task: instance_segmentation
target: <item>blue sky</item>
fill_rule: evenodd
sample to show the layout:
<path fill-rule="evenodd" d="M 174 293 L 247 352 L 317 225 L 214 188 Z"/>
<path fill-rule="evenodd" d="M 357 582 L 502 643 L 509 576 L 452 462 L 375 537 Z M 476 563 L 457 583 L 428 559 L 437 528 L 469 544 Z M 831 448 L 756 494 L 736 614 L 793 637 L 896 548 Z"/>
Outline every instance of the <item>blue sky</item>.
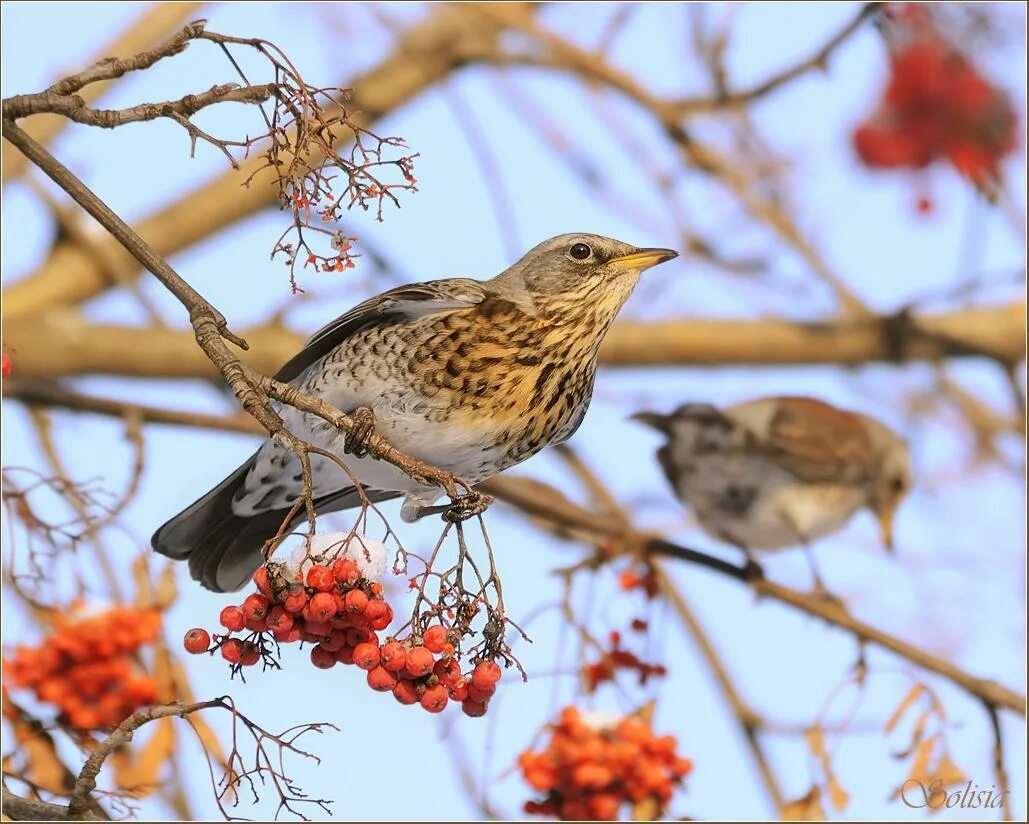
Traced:
<path fill-rule="evenodd" d="M 868 515 L 817 547 L 821 570 L 858 615 L 974 672 L 1025 691 L 1024 489 L 1021 479 L 997 468 L 967 469 L 970 437 L 954 418 L 907 415 L 901 398 L 934 385 L 930 366 L 602 370 L 592 408 L 572 444 L 640 516 L 685 542 L 734 557 L 691 527 L 663 484 L 652 456 L 656 439 L 625 420 L 638 407 L 669 409 L 689 399 L 724 404 L 768 393 L 810 394 L 881 417 L 911 438 L 920 484 L 897 520 L 898 557 L 882 554 Z M 543 72 L 513 71 L 504 80 L 543 111 L 579 160 L 600 172 L 606 197 L 591 192 L 498 89 L 496 73 L 471 67 L 387 117 L 377 130 L 403 136 L 418 153 L 419 189 L 380 225 L 357 213 L 345 225 L 380 250 L 405 280 L 493 275 L 541 239 L 567 231 L 592 231 L 644 245 L 677 246 L 677 226 L 635 158 L 625 153 L 578 84 Z M 979 279 L 995 301 L 1021 293 L 1025 241 L 946 168 L 921 177 L 867 174 L 850 152 L 849 131 L 873 105 L 885 75 L 881 41 L 867 28 L 841 49 L 827 73 L 812 73 L 754 107 L 767 142 L 790 158 L 795 218 L 850 287 L 871 306 L 885 312 Z M 550 713 L 573 695 L 572 661 L 555 658 L 562 624 L 551 610 L 530 622 L 534 645 L 520 648 L 530 683 L 505 683 L 487 719 L 441 721 L 368 691 L 355 671 L 313 671 L 302 652 L 287 651 L 284 671 L 256 675 L 240 687 L 217 660 L 185 661 L 198 696 L 232 692 L 246 712 L 271 728 L 325 719 L 343 730 L 310 743 L 323 765 L 296 764 L 295 775 L 312 794 L 334 798 L 337 818 L 475 818 L 452 764 L 458 740 L 499 809 L 516 816 L 528 790 L 507 769 Z M 856 657 L 853 640 L 697 568 L 675 573 L 746 697 L 773 721 L 794 729 L 808 725 Z M 791 253 L 743 218 L 723 189 L 690 175 L 677 186 L 677 200 L 691 227 L 735 257 L 759 256 L 769 263 L 760 277 L 733 277 L 685 256 L 650 273 L 624 311 L 627 317 L 819 317 L 832 307 L 830 295 Z M 672 674 L 656 687 L 658 728 L 676 734 L 697 768 L 672 811 L 701 818 L 772 816 L 741 739 L 703 662 L 671 616 L 656 607 L 651 645 Z M 305 299 L 291 298 L 283 268 L 267 260 L 283 216 L 271 209 L 172 257 L 175 268 L 240 327 L 265 319 L 271 307 L 287 306 L 289 324 L 308 332 L 388 283 L 368 268 L 344 276 L 304 274 Z M 54 146 L 56 153 L 125 217 L 143 216 L 225 169 L 224 157 L 202 146 L 191 161 L 187 137 L 175 125 L 154 123 L 106 132 L 72 125 Z M 381 58 L 391 39 L 366 10 L 350 5 L 266 4 L 213 5 L 204 12 L 215 32 L 271 38 L 296 59 L 313 82 L 342 83 Z M 155 426 L 148 431 L 146 473 L 138 496 L 109 542 L 125 572 L 156 526 L 222 477 L 255 447 L 248 437 Z M 4 4 L 3 95 L 36 90 L 83 61 L 139 13 L 139 4 Z M 909 687 L 911 671 L 891 657 L 870 653 L 871 676 L 853 734 L 835 744 L 834 762 L 856 817 L 921 817 L 888 798 L 907 766 L 890 756 L 906 742 L 882 735 L 882 725 Z M 853 4 L 712 5 L 711 18 L 735 17 L 728 63 L 733 81 L 742 87 L 805 55 L 854 13 Z M 701 73 L 689 56 L 689 15 L 685 5 L 641 5 L 612 52 L 614 62 L 666 95 L 703 92 Z M 583 549 L 553 540 L 499 506 L 488 517 L 511 615 L 517 620 L 561 595 L 552 569 L 576 561 Z M 73 475 L 122 489 L 132 460 L 117 423 L 57 413 L 58 442 Z M 199 44 L 152 72 L 124 79 L 103 101 L 110 108 L 180 96 L 232 78 L 215 48 Z M 28 273 L 48 253 L 48 216 L 26 187 L 16 183 L 4 189 L 3 283 Z M 948 737 L 959 765 L 979 784 L 991 784 L 989 730 L 981 707 L 947 684 L 932 679 L 950 714 Z M 183 408 L 228 411 L 228 401 L 208 385 L 93 377 L 77 382 L 83 390 Z M 1010 91 L 1025 125 L 1024 7 L 997 8 L 1007 37 L 979 54 L 986 72 Z M 603 109 L 645 149 L 647 164 L 678 173 L 678 161 L 652 121 L 626 102 L 610 96 Z M 473 150 L 454 115 L 456 100 L 486 134 L 514 220 L 503 227 Z M 213 628 L 226 597 L 203 592 L 180 570 L 182 597 L 167 619 L 172 640 L 197 622 Z M 547 25 L 585 45 L 594 44 L 614 7 L 557 4 L 542 13 Z M 787 796 L 806 793 L 812 773 L 802 736 L 773 735 L 767 744 Z M 622 626 L 647 607 L 615 589 L 611 572 L 595 581 L 591 621 L 598 632 Z M 20 407 L 3 405 L 4 465 L 42 466 L 37 445 Z M 969 360 L 950 373 L 984 400 L 1004 407 L 1008 390 L 994 366 Z M 1015 817 L 1025 815 L 1025 724 L 1004 718 Z M 96 321 L 142 322 L 136 303 L 112 293 L 86 308 Z M 192 803 L 199 817 L 216 816 L 198 751 L 186 761 Z M 802 554 L 788 551 L 767 561 L 770 576 L 801 588 L 808 583 Z M 543 453 L 516 471 L 553 482 L 569 478 L 559 459 Z M 142 285 L 170 324 L 185 325 L 180 308 L 154 281 Z M 240 110 L 207 112 L 204 129 L 238 133 Z M 629 697 L 601 690 L 595 705 L 626 709 L 648 696 L 625 684 Z M 1024 214 L 1024 154 L 1004 167 Z M 406 26 L 426 13 L 421 5 L 385 4 L 381 9 Z M 436 526 L 405 527 L 404 540 L 413 548 L 431 546 Z M 21 637 L 24 620 L 8 600 L 3 641 Z M 918 191 L 930 191 L 935 210 L 919 216 L 912 205 Z M 717 124 L 700 123 L 697 132 L 721 140 Z M 143 816 L 160 816 L 162 807 L 144 800 Z M 845 696 L 828 717 L 843 717 Z M 1019 457 L 1020 441 L 1003 447 Z M 953 810 L 940 817 L 975 818 Z"/>

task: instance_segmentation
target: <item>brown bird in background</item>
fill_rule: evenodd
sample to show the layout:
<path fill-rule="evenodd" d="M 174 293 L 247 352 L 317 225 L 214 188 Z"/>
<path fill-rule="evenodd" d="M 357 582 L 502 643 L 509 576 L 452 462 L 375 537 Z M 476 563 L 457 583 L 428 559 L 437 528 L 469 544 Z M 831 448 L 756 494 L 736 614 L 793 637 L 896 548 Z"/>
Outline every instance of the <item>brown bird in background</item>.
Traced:
<path fill-rule="evenodd" d="M 885 547 L 892 549 L 892 521 L 897 508 L 912 486 L 909 450 L 904 440 L 875 418 L 838 408 L 817 399 L 802 397 L 769 397 L 719 409 L 706 403 L 687 403 L 668 415 L 645 411 L 632 416 L 664 434 L 668 441 L 658 450 L 657 457 L 678 498 L 692 508 L 701 527 L 711 536 L 742 549 L 752 564 L 751 552 L 777 550 L 802 545 L 807 549 L 811 541 L 841 529 L 859 509 L 868 507 L 878 519 Z M 824 589 L 809 553 L 817 587 Z"/>
<path fill-rule="evenodd" d="M 643 248 L 591 234 L 568 234 L 540 243 L 504 272 L 486 281 L 459 278 L 418 283 L 390 290 L 357 306 L 316 333 L 275 377 L 363 420 L 401 452 L 446 470 L 473 484 L 520 463 L 545 447 L 568 440 L 582 422 L 592 395 L 598 349 L 608 329 L 645 269 L 678 256 L 670 249 Z M 192 576 L 216 592 L 239 589 L 264 560 L 263 549 L 276 535 L 303 490 L 302 464 L 294 453 L 270 439 L 222 483 L 158 529 L 151 540 L 155 551 L 176 559 L 188 559 Z M 411 521 L 440 508 L 430 507 L 444 492 L 419 484 L 390 463 L 359 454 L 352 437 L 313 415 L 286 406 L 279 410 L 288 429 L 302 439 L 342 458 L 372 503 L 406 495 L 401 517 Z M 357 506 L 363 502 L 351 478 L 325 456 L 311 455 L 314 506 L 320 514 Z M 305 518 L 302 507 L 287 529 Z"/>

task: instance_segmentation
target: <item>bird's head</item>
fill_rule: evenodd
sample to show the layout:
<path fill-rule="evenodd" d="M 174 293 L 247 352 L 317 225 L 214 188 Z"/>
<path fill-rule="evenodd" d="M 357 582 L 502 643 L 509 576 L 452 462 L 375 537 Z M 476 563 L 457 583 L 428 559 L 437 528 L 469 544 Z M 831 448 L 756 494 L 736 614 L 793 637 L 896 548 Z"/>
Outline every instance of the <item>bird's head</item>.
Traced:
<path fill-rule="evenodd" d="M 893 547 L 893 522 L 896 511 L 913 486 L 913 475 L 908 444 L 891 430 L 876 421 L 866 420 L 866 425 L 877 457 L 876 470 L 870 491 L 869 506 L 879 522 L 884 545 L 890 551 Z"/>
<path fill-rule="evenodd" d="M 632 292 L 641 273 L 648 268 L 677 257 L 677 251 L 661 248 L 642 248 L 606 237 L 583 233 L 573 233 L 557 236 L 537 245 L 495 280 L 498 285 L 526 290 L 528 296 L 541 310 L 558 313 L 589 307 L 613 316 Z"/>

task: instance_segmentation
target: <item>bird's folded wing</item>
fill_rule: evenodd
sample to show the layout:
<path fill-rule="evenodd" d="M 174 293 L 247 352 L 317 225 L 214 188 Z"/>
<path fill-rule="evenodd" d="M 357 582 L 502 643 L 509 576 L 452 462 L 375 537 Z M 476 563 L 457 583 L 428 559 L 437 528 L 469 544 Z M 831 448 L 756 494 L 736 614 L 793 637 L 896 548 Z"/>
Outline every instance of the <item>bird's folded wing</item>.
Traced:
<path fill-rule="evenodd" d="M 868 479 L 872 475 L 874 454 L 869 437 L 858 416 L 811 398 L 783 398 L 768 422 L 768 428 L 763 438 L 759 438 L 759 447 L 770 459 L 802 480 L 811 482 L 838 481 L 853 483 Z"/>
<path fill-rule="evenodd" d="M 283 366 L 275 376 L 278 381 L 289 382 L 296 378 L 308 367 L 335 348 L 356 331 L 376 325 L 382 325 L 436 313 L 475 306 L 485 298 L 486 292 L 481 283 L 472 279 L 455 278 L 408 285 L 395 288 L 363 302 L 323 327 L 308 339 L 301 351 Z"/>

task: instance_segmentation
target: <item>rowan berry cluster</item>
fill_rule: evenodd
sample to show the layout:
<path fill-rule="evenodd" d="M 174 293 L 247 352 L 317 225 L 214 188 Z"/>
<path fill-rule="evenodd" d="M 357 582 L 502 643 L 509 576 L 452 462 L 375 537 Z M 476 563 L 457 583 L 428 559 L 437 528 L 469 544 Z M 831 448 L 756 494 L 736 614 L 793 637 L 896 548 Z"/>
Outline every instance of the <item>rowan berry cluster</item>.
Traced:
<path fill-rule="evenodd" d="M 561 712 L 558 722 L 551 727 L 551 739 L 541 752 L 527 751 L 519 755 L 518 764 L 526 781 L 533 789 L 546 794 L 543 799 L 527 801 L 523 809 L 530 814 L 555 816 L 563 820 L 617 820 L 625 806 L 649 804 L 653 819 L 662 817 L 675 790 L 692 770 L 692 762 L 677 755 L 677 743 L 673 736 L 655 736 L 646 722 L 634 716 L 595 722 L 573 707 L 567 707 Z"/>
<path fill-rule="evenodd" d="M 877 110 L 854 132 L 854 144 L 860 158 L 868 167 L 921 169 L 938 160 L 945 160 L 983 191 L 990 191 L 999 177 L 999 161 L 1016 147 L 1016 121 L 1009 97 L 991 83 L 932 25 L 931 10 L 905 4 L 893 13 L 892 26 L 905 28 L 902 41 L 896 33 L 891 51 L 890 77 Z"/>
<path fill-rule="evenodd" d="M 613 630 L 609 635 L 610 649 L 604 651 L 599 660 L 583 667 L 583 675 L 586 693 L 593 693 L 602 682 L 613 681 L 618 671 L 627 670 L 637 672 L 639 685 L 643 686 L 653 677 L 662 677 L 667 675 L 667 668 L 663 665 L 646 663 L 634 653 L 623 647 L 621 633 Z M 644 631 L 648 625 L 640 619 L 634 619 L 632 626 L 634 630 Z"/>
<path fill-rule="evenodd" d="M 367 672 L 366 681 L 373 690 L 392 693 L 400 704 L 418 704 L 429 712 L 440 713 L 451 700 L 460 702 L 464 713 L 473 717 L 483 716 L 501 675 L 501 668 L 491 660 L 480 660 L 470 671 L 462 673 L 453 641 L 445 626 L 433 625 L 403 641 L 378 635 L 393 621 L 393 610 L 384 598 L 382 584 L 364 577 L 359 564 L 349 556 L 307 566 L 306 572 L 290 570 L 286 564 L 269 563 L 258 570 L 254 579 L 258 591 L 248 596 L 242 604 L 224 607 L 219 620 L 228 633 L 211 635 L 201 627 L 188 630 L 183 643 L 189 653 L 219 652 L 237 673 L 264 660 L 265 666 L 279 666 L 272 654 L 273 644 L 311 643 L 310 658 L 314 666 L 325 670 L 338 664 L 353 665 Z M 246 633 L 240 638 L 232 633 Z"/>
<path fill-rule="evenodd" d="M 161 625 L 161 615 L 155 610 L 119 606 L 90 614 L 58 616 L 52 631 L 39 646 L 19 646 L 4 664 L 5 673 L 14 687 L 32 689 L 39 700 L 55 705 L 59 711 L 59 721 L 80 730 L 102 729 L 115 726 L 141 707 L 155 702 L 157 698 L 154 678 L 142 671 L 134 656 L 139 648 L 154 641 Z"/>

